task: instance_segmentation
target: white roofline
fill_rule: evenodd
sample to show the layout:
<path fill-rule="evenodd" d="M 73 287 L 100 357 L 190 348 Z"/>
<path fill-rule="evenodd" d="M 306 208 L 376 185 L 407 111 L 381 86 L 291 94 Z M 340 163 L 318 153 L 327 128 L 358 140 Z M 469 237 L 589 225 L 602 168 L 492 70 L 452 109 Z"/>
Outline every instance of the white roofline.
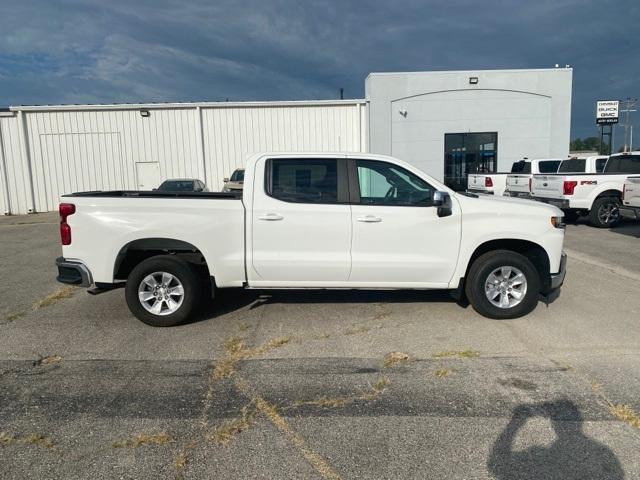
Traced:
<path fill-rule="evenodd" d="M 471 69 L 457 70 L 427 71 L 415 71 L 393 72 L 372 72 L 367 75 L 367 78 L 371 76 L 382 76 L 405 75 L 411 74 L 416 75 L 465 74 L 499 73 L 513 73 L 536 72 L 559 71 L 572 71 L 571 67 L 554 67 L 550 68 L 516 69 L 479 69 L 475 70 Z"/>
<path fill-rule="evenodd" d="M 334 100 L 311 100 L 289 101 L 257 101 L 235 102 L 191 102 L 157 103 L 96 104 L 74 105 L 38 105 L 10 106 L 9 111 L 14 112 L 23 111 L 27 112 L 40 111 L 79 111 L 106 110 L 175 109 L 210 108 L 247 108 L 256 107 L 319 106 L 342 105 L 363 105 L 366 103 L 364 99 L 336 99 Z"/>

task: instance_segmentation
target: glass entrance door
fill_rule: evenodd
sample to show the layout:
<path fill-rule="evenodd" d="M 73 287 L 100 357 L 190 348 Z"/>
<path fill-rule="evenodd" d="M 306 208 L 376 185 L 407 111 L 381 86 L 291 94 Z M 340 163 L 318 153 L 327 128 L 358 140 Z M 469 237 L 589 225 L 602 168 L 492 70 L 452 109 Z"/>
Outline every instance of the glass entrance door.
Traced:
<path fill-rule="evenodd" d="M 467 186 L 467 175 L 474 173 L 495 173 L 497 169 L 497 132 L 484 132 L 482 133 L 457 133 L 445 134 L 445 148 L 444 183 L 456 191 L 464 191 Z"/>

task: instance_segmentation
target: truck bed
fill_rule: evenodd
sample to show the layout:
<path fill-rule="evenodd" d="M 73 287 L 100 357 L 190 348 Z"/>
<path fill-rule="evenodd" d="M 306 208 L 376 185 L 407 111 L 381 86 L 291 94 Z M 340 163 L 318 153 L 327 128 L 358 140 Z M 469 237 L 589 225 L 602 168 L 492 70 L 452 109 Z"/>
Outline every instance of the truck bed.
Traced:
<path fill-rule="evenodd" d="M 235 193 L 231 192 L 174 192 L 152 191 L 118 190 L 112 191 L 93 191 L 79 192 L 63 195 L 63 197 L 105 197 L 112 198 L 135 197 L 158 198 L 188 198 L 192 199 L 196 198 L 213 199 L 242 199 L 242 192 Z"/>

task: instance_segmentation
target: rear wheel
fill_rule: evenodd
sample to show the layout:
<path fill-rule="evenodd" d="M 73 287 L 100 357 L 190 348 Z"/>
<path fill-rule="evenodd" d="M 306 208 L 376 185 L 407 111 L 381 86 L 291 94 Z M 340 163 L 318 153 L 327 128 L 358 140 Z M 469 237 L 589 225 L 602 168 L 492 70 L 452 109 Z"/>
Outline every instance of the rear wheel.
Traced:
<path fill-rule="evenodd" d="M 617 224 L 620 220 L 619 206 L 621 201 L 616 197 L 602 197 L 595 200 L 589 213 L 589 220 L 592 225 L 599 228 L 609 228 Z"/>
<path fill-rule="evenodd" d="M 172 255 L 163 255 L 150 258 L 140 263 L 133 269 L 128 278 L 125 291 L 126 301 L 131 312 L 139 319 L 148 325 L 161 327 L 172 326 L 182 323 L 189 319 L 198 306 L 202 290 L 198 274 L 192 265 L 179 258 Z"/>
<path fill-rule="evenodd" d="M 476 311 L 485 317 L 497 319 L 505 319 L 521 317 L 529 313 L 536 307 L 540 288 L 540 277 L 538 271 L 528 258 L 518 253 L 506 250 L 496 250 L 482 255 L 476 259 L 470 268 L 465 288 L 465 292 L 471 304 Z"/>

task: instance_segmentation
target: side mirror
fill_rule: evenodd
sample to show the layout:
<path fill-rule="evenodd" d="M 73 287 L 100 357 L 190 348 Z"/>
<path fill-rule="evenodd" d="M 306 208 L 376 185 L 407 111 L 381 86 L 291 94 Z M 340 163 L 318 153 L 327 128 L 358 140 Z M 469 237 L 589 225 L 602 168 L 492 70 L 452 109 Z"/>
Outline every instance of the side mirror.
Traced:
<path fill-rule="evenodd" d="M 437 215 L 440 217 L 444 217 L 452 215 L 452 204 L 450 195 L 446 192 L 440 191 L 435 191 L 433 195 L 432 202 L 433 206 L 437 207 Z"/>
<path fill-rule="evenodd" d="M 223 182 L 225 183 L 229 182 L 229 178 L 228 177 L 224 177 L 226 178 L 223 178 Z"/>

